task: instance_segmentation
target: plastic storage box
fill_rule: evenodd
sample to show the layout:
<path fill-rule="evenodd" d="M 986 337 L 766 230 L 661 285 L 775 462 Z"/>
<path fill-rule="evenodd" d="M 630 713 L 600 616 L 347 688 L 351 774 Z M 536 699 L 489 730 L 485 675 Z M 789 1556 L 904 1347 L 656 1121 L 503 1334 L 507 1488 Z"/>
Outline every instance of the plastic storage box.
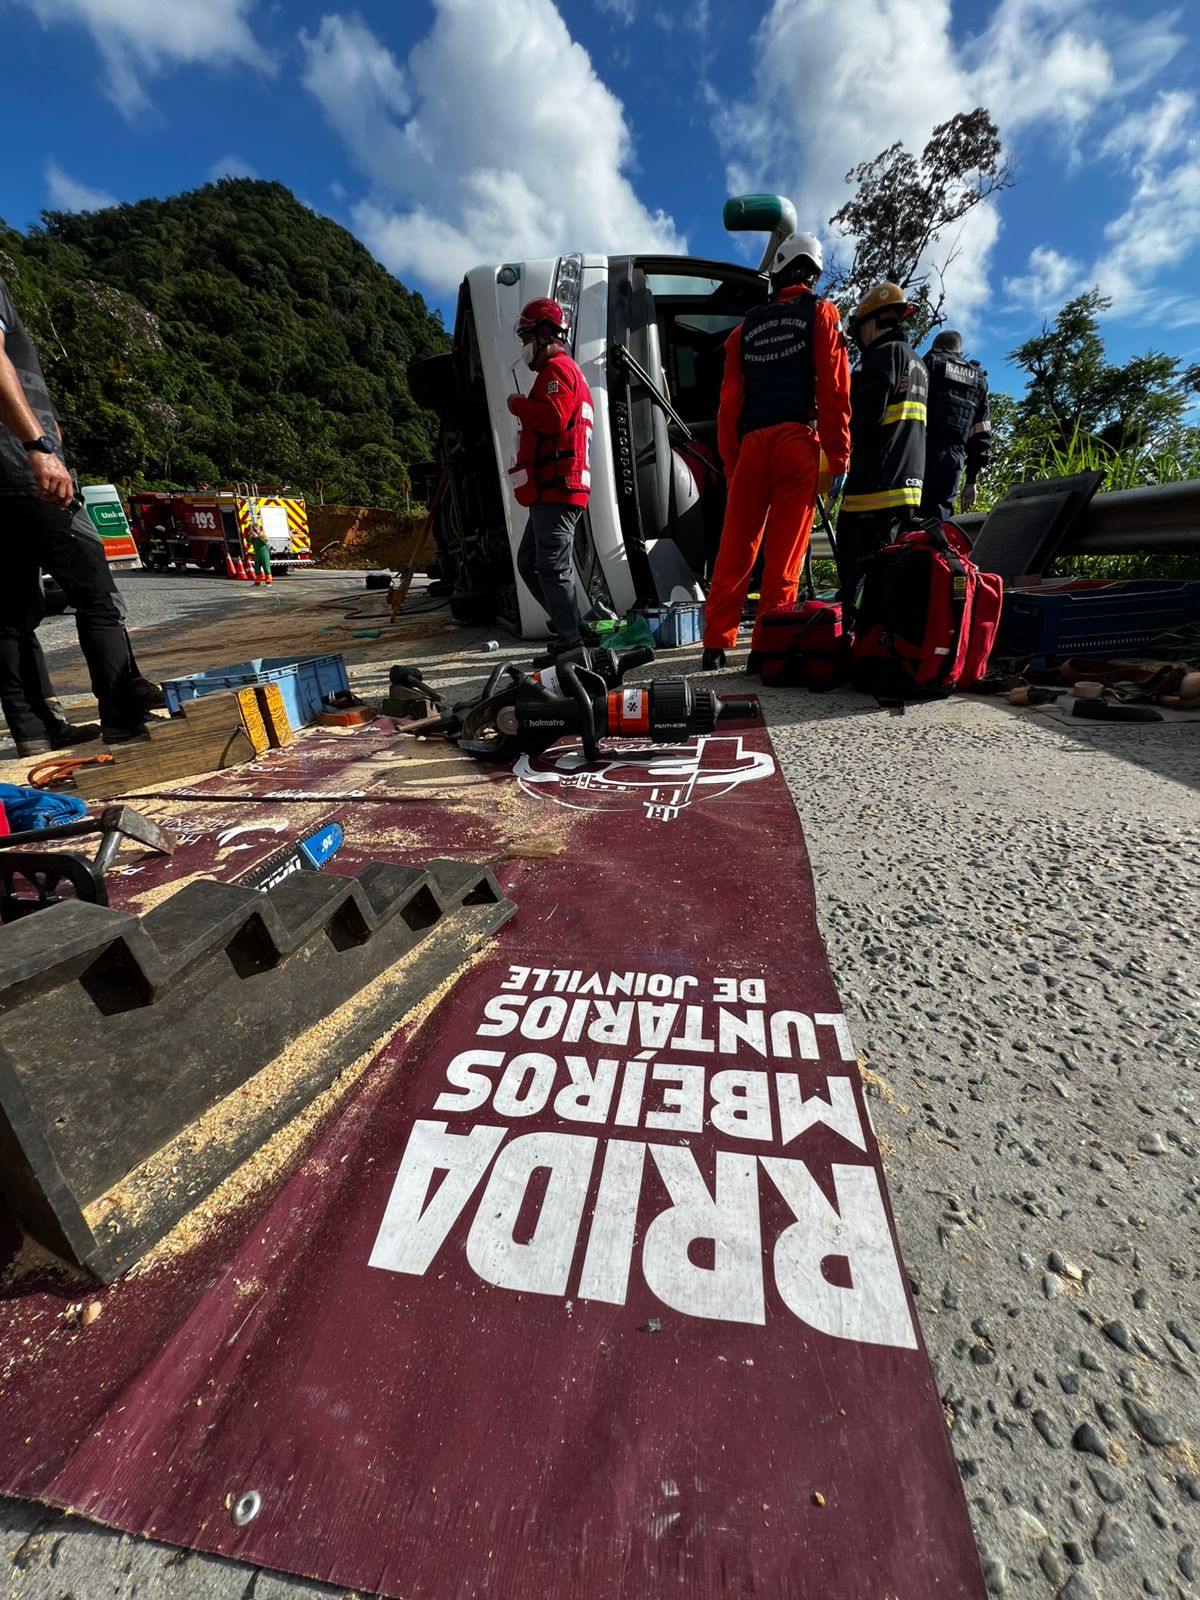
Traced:
<path fill-rule="evenodd" d="M 672 602 L 663 611 L 657 637 L 661 647 L 672 648 L 699 642 L 703 636 L 705 608 L 703 602 Z"/>
<path fill-rule="evenodd" d="M 164 681 L 163 688 L 168 708 L 174 715 L 184 702 L 209 694 L 274 683 L 280 690 L 290 725 L 296 730 L 315 720 L 325 696 L 349 690 L 349 680 L 341 653 L 292 658 L 260 658 L 223 669 L 193 674 Z"/>
<path fill-rule="evenodd" d="M 1157 634 L 1186 624 L 1200 617 L 1200 581 L 1162 581 L 1117 582 L 1031 591 L 1009 591 L 1005 596 L 1000 627 L 992 657 L 1116 657 L 1143 654 Z"/>

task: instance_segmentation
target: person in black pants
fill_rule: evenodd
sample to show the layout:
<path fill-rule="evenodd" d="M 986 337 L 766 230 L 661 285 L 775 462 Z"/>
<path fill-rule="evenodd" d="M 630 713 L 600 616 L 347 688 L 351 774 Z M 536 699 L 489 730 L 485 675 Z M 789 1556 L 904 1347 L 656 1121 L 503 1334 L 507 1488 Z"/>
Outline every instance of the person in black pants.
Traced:
<path fill-rule="evenodd" d="M 139 678 L 124 627 L 124 609 L 100 539 L 78 495 L 77 485 L 63 457 L 60 432 L 36 350 L 15 309 L 5 283 L 0 278 L 0 578 L 0 702 L 14 739 L 29 753 L 44 740 L 53 748 L 73 741 L 69 725 L 47 713 L 45 685 L 37 660 L 35 630 L 43 615 L 41 571 L 52 574 L 75 611 L 79 639 L 98 704 L 104 739 L 115 743 L 140 736 L 146 720 L 146 696 L 156 687 Z"/>

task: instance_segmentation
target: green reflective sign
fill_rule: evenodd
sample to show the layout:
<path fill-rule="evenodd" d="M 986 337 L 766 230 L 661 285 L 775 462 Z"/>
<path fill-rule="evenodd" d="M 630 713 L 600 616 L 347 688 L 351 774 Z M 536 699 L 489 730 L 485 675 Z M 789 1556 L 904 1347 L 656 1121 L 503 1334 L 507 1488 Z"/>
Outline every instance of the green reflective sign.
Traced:
<path fill-rule="evenodd" d="M 116 503 L 109 502 L 89 505 L 88 509 L 94 525 L 103 536 L 106 532 L 125 533 L 127 526 L 122 507 Z"/>

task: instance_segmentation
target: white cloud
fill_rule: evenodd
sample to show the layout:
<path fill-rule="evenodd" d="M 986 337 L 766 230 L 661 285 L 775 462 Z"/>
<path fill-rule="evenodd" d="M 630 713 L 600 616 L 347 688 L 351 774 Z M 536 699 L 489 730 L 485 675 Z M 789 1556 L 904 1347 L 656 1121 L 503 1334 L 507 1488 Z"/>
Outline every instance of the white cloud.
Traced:
<path fill-rule="evenodd" d="M 209 170 L 209 178 L 214 182 L 225 177 L 255 179 L 259 177 L 258 171 L 242 157 L 231 152 L 213 163 Z"/>
<path fill-rule="evenodd" d="M 672 219 L 643 205 L 627 175 L 634 153 L 622 105 L 596 74 L 586 51 L 573 40 L 552 0 L 434 0 L 434 24 L 401 65 L 358 16 L 325 17 L 315 37 L 300 36 L 307 60 L 304 80 L 374 190 L 355 210 L 356 225 L 370 248 L 398 273 L 413 273 L 440 289 L 452 289 L 467 268 L 480 262 L 531 258 L 564 250 L 685 250 Z"/>
<path fill-rule="evenodd" d="M 388 187 L 409 162 L 412 153 L 399 120 L 411 110 L 411 100 L 404 71 L 389 51 L 358 16 L 325 15 L 315 37 L 302 30 L 299 38 L 307 61 L 301 82 L 313 93 L 356 164 L 381 186 Z"/>
<path fill-rule="evenodd" d="M 1102 291 L 1112 298 L 1114 315 L 1131 314 L 1154 303 L 1156 274 L 1181 263 L 1200 249 L 1200 151 L 1165 171 L 1145 167 L 1127 209 L 1108 224 L 1104 231 L 1108 247 L 1096 266 L 1094 277 Z"/>
<path fill-rule="evenodd" d="M 1109 221 L 1103 231 L 1105 245 L 1089 266 L 1041 246 L 1031 254 L 1027 274 L 1006 280 L 1006 289 L 1018 301 L 1045 312 L 1094 284 L 1112 301 L 1111 317 L 1133 316 L 1151 310 L 1176 326 L 1196 318 L 1194 302 L 1159 288 L 1160 277 L 1200 251 L 1200 133 L 1195 96 L 1178 90 L 1164 93 L 1115 125 L 1101 146 L 1100 154 L 1115 159 L 1133 175 L 1135 185 L 1123 210 Z"/>
<path fill-rule="evenodd" d="M 1048 313 L 1086 286 L 1083 262 L 1062 254 L 1050 246 L 1039 245 L 1030 253 L 1026 274 L 1005 278 L 1005 292 L 1019 305 Z"/>
<path fill-rule="evenodd" d="M 1106 137 L 1100 148 L 1100 154 L 1117 158 L 1133 168 L 1156 161 L 1186 142 L 1192 130 L 1189 125 L 1196 108 L 1195 95 L 1184 91 L 1161 92 L 1150 107 L 1143 106 L 1116 125 Z"/>
<path fill-rule="evenodd" d="M 115 206 L 119 203 L 115 197 L 102 190 L 90 187 L 72 178 L 51 158 L 46 163 L 44 172 L 50 203 L 49 209 L 70 212 L 93 211 Z"/>
<path fill-rule="evenodd" d="M 802 223 L 830 241 L 827 220 L 853 192 L 843 181 L 847 171 L 899 140 L 913 153 L 922 148 L 935 124 L 983 103 L 997 120 L 1007 149 L 1020 153 L 1022 135 L 1036 127 L 1057 136 L 1068 161 L 1077 152 L 1085 129 L 1151 80 L 1184 44 L 1170 13 L 1129 22 L 1079 0 L 998 0 L 983 31 L 962 43 L 954 38 L 950 0 L 773 0 L 753 40 L 754 89 L 742 102 L 715 106 L 714 123 L 725 154 L 729 192 L 766 189 L 791 195 Z M 947 279 L 947 311 L 954 323 L 968 326 L 992 296 L 988 268 L 1000 227 L 993 206 L 986 202 L 970 215 Z M 1042 284 L 1047 262 L 1027 274 Z"/>
<path fill-rule="evenodd" d="M 1056 124 L 1070 134 L 1088 119 L 1097 105 L 1112 94 L 1118 76 L 1109 50 L 1098 35 L 1095 11 L 1084 12 L 1079 0 L 1002 0 L 986 30 L 969 46 L 965 58 L 974 68 L 970 75 L 970 90 L 979 103 L 986 105 L 1006 133 L 1036 122 Z"/>
<path fill-rule="evenodd" d="M 89 30 L 107 69 L 106 93 L 126 115 L 146 110 L 152 104 L 143 80 L 174 66 L 191 63 L 220 66 L 238 64 L 273 73 L 275 65 L 255 41 L 246 19 L 256 0 L 16 0 L 26 5 L 44 25 L 60 23 Z"/>

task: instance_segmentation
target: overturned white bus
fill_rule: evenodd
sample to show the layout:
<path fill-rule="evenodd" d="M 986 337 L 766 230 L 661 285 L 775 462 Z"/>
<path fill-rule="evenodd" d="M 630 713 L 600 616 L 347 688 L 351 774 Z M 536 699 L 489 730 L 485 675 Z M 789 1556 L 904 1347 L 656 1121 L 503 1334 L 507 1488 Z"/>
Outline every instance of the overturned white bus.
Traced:
<path fill-rule="evenodd" d="M 506 397 L 530 382 L 513 329 L 522 305 L 548 294 L 563 306 L 570 322 L 570 346 L 592 392 L 595 409 L 590 501 L 576 533 L 576 568 L 582 612 L 598 606 L 623 614 L 632 606 L 698 597 L 718 545 L 725 497 L 715 434 L 725 338 L 747 311 L 768 299 L 769 279 L 761 269 L 689 257 L 565 254 L 559 257 L 476 267 L 468 272 L 459 290 L 452 351 L 409 367 L 413 396 L 441 419 L 434 478 L 444 481 L 436 519 L 438 546 L 453 588 L 452 610 L 463 621 L 495 622 L 522 638 L 546 637 L 546 615 L 516 575 L 515 556 L 527 516 L 508 488 L 507 471 L 516 453 L 517 421 L 506 408 Z M 732 231 L 770 231 L 764 264 L 797 224 L 792 204 L 778 196 L 750 196 L 727 202 L 724 225 Z"/>

